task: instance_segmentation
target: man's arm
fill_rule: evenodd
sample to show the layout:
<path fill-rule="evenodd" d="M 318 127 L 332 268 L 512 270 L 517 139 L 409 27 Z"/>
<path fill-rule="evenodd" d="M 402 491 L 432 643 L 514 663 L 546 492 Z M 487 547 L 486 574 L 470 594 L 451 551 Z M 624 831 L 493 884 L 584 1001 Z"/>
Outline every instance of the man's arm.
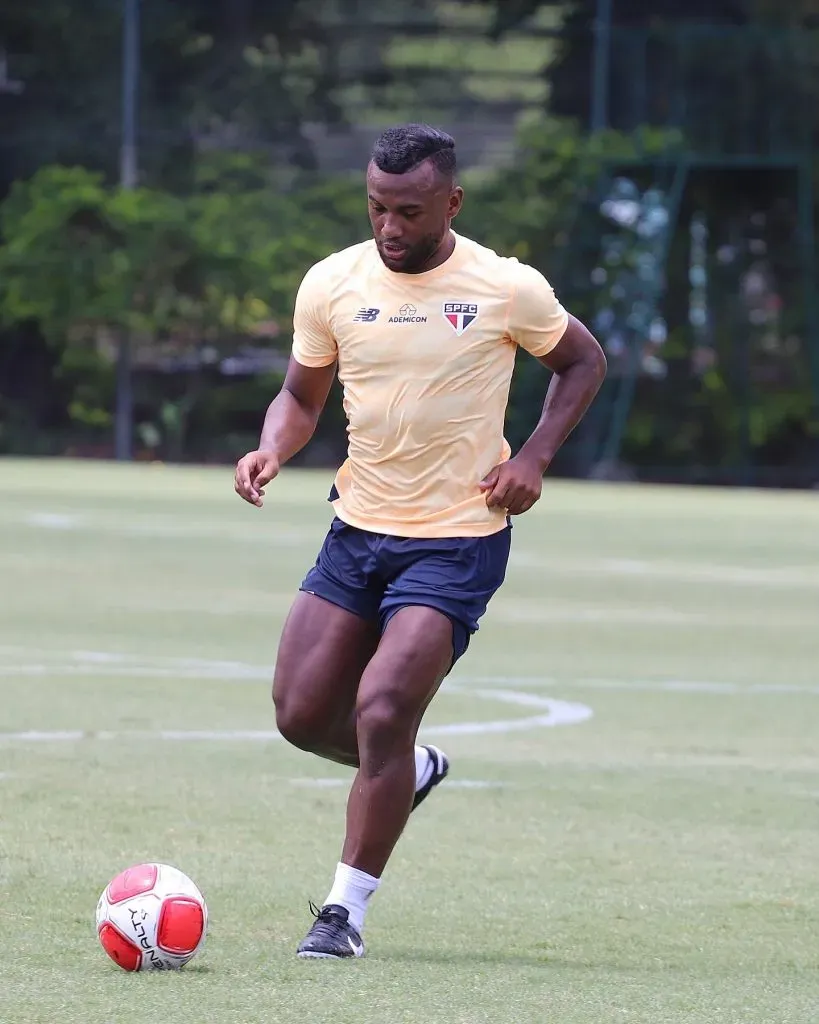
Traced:
<path fill-rule="evenodd" d="M 268 407 L 264 422 L 258 450 L 275 452 L 281 465 L 298 453 L 312 438 L 324 407 L 336 372 L 336 363 L 320 367 L 304 366 L 291 357 L 285 379 L 280 392 Z"/>
<path fill-rule="evenodd" d="M 235 490 L 245 501 L 262 508 L 263 487 L 277 475 L 281 466 L 301 450 L 313 436 L 334 379 L 336 368 L 335 362 L 319 367 L 304 366 L 291 357 L 284 383 L 279 393 L 269 406 L 265 417 L 258 449 L 245 455 L 237 465 L 235 476 Z"/>
<path fill-rule="evenodd" d="M 515 458 L 494 468 L 481 483 L 489 507 L 506 508 L 511 515 L 521 514 L 533 506 L 541 496 L 542 477 L 558 450 L 586 412 L 605 378 L 607 365 L 603 350 L 587 328 L 576 318 L 569 316 L 568 324 L 560 341 L 549 353 L 538 359 L 554 373 L 548 389 L 540 421 Z"/>
<path fill-rule="evenodd" d="M 519 455 L 534 459 L 543 474 L 559 449 L 586 412 L 605 378 L 607 367 L 606 357 L 598 342 L 581 322 L 570 314 L 567 329 L 557 346 L 539 361 L 553 372 L 539 423 L 530 437 L 520 450 Z"/>

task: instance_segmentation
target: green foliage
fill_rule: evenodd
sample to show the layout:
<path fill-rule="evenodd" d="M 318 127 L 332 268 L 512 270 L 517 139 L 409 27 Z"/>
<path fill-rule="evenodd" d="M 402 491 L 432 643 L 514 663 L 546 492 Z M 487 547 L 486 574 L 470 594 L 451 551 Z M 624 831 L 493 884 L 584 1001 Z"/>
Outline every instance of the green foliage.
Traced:
<path fill-rule="evenodd" d="M 55 338 L 68 332 L 71 321 L 81 312 L 83 318 L 101 314 L 100 303 L 114 298 L 94 284 L 106 274 L 106 264 L 114 239 L 104 234 L 106 196 L 100 177 L 83 169 L 45 168 L 29 182 L 17 183 L 0 211 L 0 227 L 5 243 L 0 253 L 0 283 L 3 318 L 7 324 L 28 319 L 36 320 L 44 333 Z"/>
<path fill-rule="evenodd" d="M 53 342 L 73 344 L 98 340 L 102 331 L 126 331 L 148 336 L 177 335 L 210 339 L 230 331 L 245 330 L 269 314 L 269 306 L 256 290 L 252 264 L 237 247 L 233 252 L 216 230 L 220 223 L 209 215 L 209 205 L 218 205 L 218 193 L 203 204 L 154 190 L 140 189 L 130 192 L 104 187 L 101 176 L 80 168 L 43 168 L 30 181 L 16 184 L 2 210 L 0 225 L 6 243 L 0 250 L 0 275 L 5 322 L 33 319 Z"/>
<path fill-rule="evenodd" d="M 54 349 L 59 370 L 74 386 L 66 408 L 70 419 L 79 425 L 101 428 L 110 420 L 111 362 L 120 339 L 127 336 L 135 347 L 136 365 L 144 365 L 160 345 L 164 357 L 185 357 L 194 364 L 210 362 L 255 334 L 265 337 L 288 331 L 294 293 L 306 268 L 332 250 L 356 242 L 363 219 L 360 182 L 310 180 L 286 192 L 251 160 L 202 162 L 200 188 L 186 197 L 146 188 L 127 191 L 106 186 L 101 175 L 82 168 L 44 167 L 28 181 L 17 183 L 0 210 L 0 319 L 6 326 L 34 321 Z M 202 394 L 199 372 L 187 375 L 183 393 L 174 397 L 143 395 L 144 421 L 182 455 L 186 424 Z"/>
<path fill-rule="evenodd" d="M 32 319 L 56 345 L 98 341 L 105 331 L 127 331 L 137 336 L 217 343 L 248 333 L 269 319 L 288 321 L 295 287 L 307 266 L 326 255 L 330 247 L 350 244 L 355 238 L 351 204 L 353 191 L 344 181 L 323 182 L 289 195 L 262 187 L 247 191 L 212 188 L 183 197 L 145 188 L 129 192 L 104 186 L 101 176 L 80 168 L 43 168 L 29 181 L 16 184 L 0 213 L 0 226 L 5 242 L 0 251 L 0 295 L 6 324 Z"/>
<path fill-rule="evenodd" d="M 555 286 L 562 300 L 578 318 L 591 322 L 595 308 L 595 294 L 589 287 L 589 272 L 599 257 L 600 227 L 597 206 L 601 185 L 611 172 L 612 166 L 634 164 L 650 156 L 671 152 L 680 144 L 676 133 L 646 129 L 632 136 L 612 131 L 589 137 L 576 122 L 543 117 L 530 120 L 521 131 L 519 154 L 513 166 L 470 187 L 458 227 L 498 251 L 538 267 Z M 506 432 L 513 446 L 521 445 L 537 422 L 550 375 L 534 360 L 520 358 L 513 383 Z"/>
<path fill-rule="evenodd" d="M 700 371 L 689 325 L 675 327 L 662 353 L 668 367 L 667 379 L 639 379 L 624 438 L 624 458 L 640 467 L 675 467 L 675 472 L 706 470 L 727 475 L 752 461 L 780 463 L 786 451 L 797 461 L 808 453 L 819 383 L 811 373 L 803 300 L 798 277 L 783 272 L 779 286 L 788 317 L 777 327 L 779 342 L 773 342 L 752 326 L 738 294 L 752 256 L 720 271 L 710 297 L 714 320 L 708 371 Z M 530 123 L 521 134 L 519 159 L 502 173 L 477 181 L 469 190 L 459 229 L 498 250 L 534 264 L 550 278 L 570 311 L 592 325 L 603 296 L 591 280 L 591 270 L 600 265 L 602 236 L 609 230 L 599 213 L 599 201 L 612 173 L 625 173 L 644 184 L 658 184 L 650 159 L 684 153 L 681 139 L 673 132 L 645 129 L 633 135 L 611 132 L 588 137 L 572 122 L 543 118 Z M 539 415 L 549 376 L 533 360 L 519 359 L 512 390 L 506 432 L 514 446 L 526 439 Z M 716 237 L 737 246 L 751 228 L 741 191 L 725 195 L 695 192 L 693 209 L 706 208 Z M 677 225 L 677 257 L 666 266 L 658 312 L 668 305 L 682 313 L 689 290 L 687 221 Z M 607 405 L 617 381 L 610 379 L 593 418 L 599 439 L 608 431 Z M 790 260 L 796 240 L 786 234 L 777 244 L 773 228 L 771 242 Z M 579 447 L 587 443 L 588 435 L 572 439 Z M 744 250 L 752 251 L 751 238 L 745 238 Z"/>
<path fill-rule="evenodd" d="M 492 176 L 470 193 L 460 225 L 500 251 L 532 263 L 556 277 L 555 267 L 563 264 L 562 256 L 570 251 L 576 240 L 570 237 L 578 214 L 585 202 L 595 194 L 602 176 L 612 165 L 633 163 L 646 157 L 673 151 L 680 142 L 675 132 L 645 129 L 633 136 L 611 131 L 590 136 L 575 122 L 540 116 L 523 125 L 519 139 L 519 152 L 513 165 Z"/>
<path fill-rule="evenodd" d="M 113 390 L 112 356 L 120 337 L 130 336 L 135 356 L 138 437 L 148 451 L 171 459 L 217 452 L 227 456 L 257 436 L 263 409 L 282 379 L 276 368 L 248 378 L 225 379 L 215 369 L 220 357 L 245 344 L 279 347 L 281 367 L 289 347 L 293 297 L 305 269 L 328 253 L 366 237 L 368 230 L 361 177 L 326 177 L 273 168 L 262 157 L 216 151 L 197 160 L 193 191 L 183 196 L 145 187 L 129 192 L 107 186 L 102 176 L 81 168 L 51 167 L 16 185 L 0 209 L 0 318 L 6 325 L 33 322 L 48 339 L 56 364 L 64 415 L 80 429 L 105 437 L 110 427 Z M 457 229 L 500 251 L 534 264 L 552 280 L 570 311 L 591 321 L 597 296 L 588 276 L 600 253 L 598 199 L 611 167 L 639 169 L 644 158 L 673 151 L 680 140 L 664 131 L 586 136 L 576 124 L 542 117 L 522 129 L 518 160 L 504 171 L 466 175 L 467 201 Z M 775 453 L 782 438 L 809 429 L 810 385 L 807 375 L 793 374 L 774 388 L 753 387 L 740 402 L 731 346 L 741 325 L 735 320 L 718 326 L 712 368 L 695 374 L 687 329 L 673 329 L 665 351 L 672 372 L 666 381 L 640 380 L 624 443 L 625 455 L 637 465 L 729 465 L 753 451 Z M 534 360 L 520 358 L 513 386 L 506 431 L 514 447 L 524 441 L 539 415 L 549 376 Z M 344 448 L 343 414 L 335 391 L 311 455 L 335 460 Z M 169 374 L 141 369 L 155 352 L 186 363 L 190 369 Z M 667 294 L 686 294 L 686 265 L 670 263 Z M 3 418 L 12 421 L 16 413 L 6 401 Z"/>

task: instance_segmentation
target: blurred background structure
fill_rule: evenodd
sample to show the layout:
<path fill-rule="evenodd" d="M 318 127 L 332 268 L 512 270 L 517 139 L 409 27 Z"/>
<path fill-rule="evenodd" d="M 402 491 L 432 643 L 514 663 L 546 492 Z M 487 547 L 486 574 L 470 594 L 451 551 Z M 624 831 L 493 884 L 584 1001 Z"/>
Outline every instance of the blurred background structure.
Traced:
<path fill-rule="evenodd" d="M 813 487 L 819 482 L 819 273 L 816 250 L 819 118 L 819 0 L 379 0 L 45 0 L 29 5 L 0 0 L 0 452 L 228 462 L 256 444 L 263 411 L 281 381 L 289 350 L 293 296 L 308 265 L 369 233 L 361 178 L 373 137 L 390 122 L 426 119 L 456 135 L 468 200 L 458 228 L 486 244 L 534 264 L 552 280 L 565 304 L 593 328 L 609 354 L 610 376 L 592 413 L 563 451 L 555 470 L 565 475 Z M 549 376 L 533 360 L 518 360 L 507 433 L 517 446 L 536 422 Z M 331 464 L 345 448 L 342 412 L 335 398 L 302 462 Z"/>

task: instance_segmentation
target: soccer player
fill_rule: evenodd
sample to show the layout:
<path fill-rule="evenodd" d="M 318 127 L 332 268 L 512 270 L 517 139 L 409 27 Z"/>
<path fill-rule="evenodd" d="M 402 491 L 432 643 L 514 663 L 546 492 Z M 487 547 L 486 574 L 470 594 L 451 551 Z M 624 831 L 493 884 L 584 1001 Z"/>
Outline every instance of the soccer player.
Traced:
<path fill-rule="evenodd" d="M 347 804 L 346 835 L 334 882 L 297 954 L 305 958 L 343 958 L 363 956 L 362 932 L 366 908 L 409 815 L 448 773 L 448 758 L 436 747 L 416 744 L 416 735 L 427 706 L 457 659 L 462 656 L 491 598 L 503 582 L 510 548 L 511 517 L 528 511 L 540 497 L 543 476 L 558 449 L 586 411 L 606 375 L 605 354 L 587 329 L 564 309 L 540 272 L 454 233 L 451 226 L 462 205 L 453 138 L 429 126 L 413 124 L 388 129 L 376 142 L 365 178 L 373 239 L 328 256 L 308 270 L 296 295 L 292 354 L 283 387 L 267 409 L 258 450 L 246 454 L 237 464 L 234 489 L 247 501 L 261 508 L 266 488 L 283 465 L 310 441 L 338 371 L 348 422 L 348 458 L 338 471 L 330 496 L 335 515 L 315 565 L 304 580 L 282 631 L 273 682 L 277 727 L 297 747 L 357 769 Z M 502 433 L 516 348 L 521 347 L 553 371 L 539 424 L 514 458 Z"/>

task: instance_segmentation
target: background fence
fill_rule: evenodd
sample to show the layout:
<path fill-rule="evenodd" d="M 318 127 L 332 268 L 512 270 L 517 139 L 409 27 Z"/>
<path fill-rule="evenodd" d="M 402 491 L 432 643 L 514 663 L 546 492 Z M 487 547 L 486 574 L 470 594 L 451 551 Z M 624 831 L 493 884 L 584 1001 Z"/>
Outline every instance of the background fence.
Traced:
<path fill-rule="evenodd" d="M 562 453 L 558 472 L 805 486 L 819 481 L 819 312 L 817 304 L 816 209 L 819 37 L 816 3 L 685 3 L 600 0 L 579 3 L 296 0 L 275 4 L 238 0 L 91 0 L 71 5 L 45 0 L 34 9 L 0 4 L 0 449 L 7 452 L 62 452 L 179 459 L 231 459 L 255 442 L 263 408 L 277 387 L 287 359 L 293 291 L 308 264 L 368 233 L 360 179 L 373 137 L 386 123 L 428 119 L 456 135 L 468 197 L 460 230 L 536 265 L 553 280 L 566 304 L 593 327 L 610 355 L 610 376 L 592 414 Z M 520 360 L 507 422 L 510 441 L 520 444 L 537 418 L 548 376 L 536 364 Z M 342 414 L 335 400 L 305 460 L 333 462 L 345 448 Z"/>

